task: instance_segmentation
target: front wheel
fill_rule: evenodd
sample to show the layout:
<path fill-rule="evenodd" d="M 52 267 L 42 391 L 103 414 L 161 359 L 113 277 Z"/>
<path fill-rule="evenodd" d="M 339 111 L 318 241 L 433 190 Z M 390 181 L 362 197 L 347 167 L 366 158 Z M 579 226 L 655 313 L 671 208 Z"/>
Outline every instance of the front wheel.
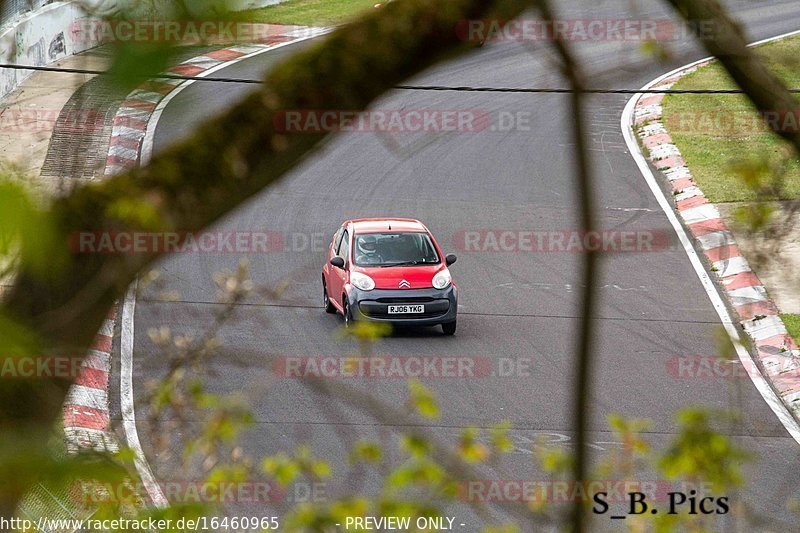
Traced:
<path fill-rule="evenodd" d="M 457 324 L 456 320 L 452 322 L 446 323 L 441 324 L 443 333 L 446 335 L 454 335 L 456 331 Z"/>
<path fill-rule="evenodd" d="M 345 328 L 350 328 L 353 323 L 353 318 L 351 312 L 350 307 L 346 298 L 343 301 L 343 312 L 344 322 Z"/>
<path fill-rule="evenodd" d="M 326 313 L 332 314 L 336 312 L 335 306 L 331 303 L 324 278 L 322 282 L 323 294 L 323 302 L 324 308 Z"/>

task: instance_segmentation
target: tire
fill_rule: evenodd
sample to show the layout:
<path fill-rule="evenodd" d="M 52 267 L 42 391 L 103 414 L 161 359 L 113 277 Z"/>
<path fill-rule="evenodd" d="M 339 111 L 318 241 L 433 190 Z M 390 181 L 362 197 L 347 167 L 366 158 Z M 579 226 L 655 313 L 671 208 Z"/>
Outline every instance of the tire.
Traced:
<path fill-rule="evenodd" d="M 353 319 L 351 311 L 348 303 L 346 297 L 343 300 L 343 311 L 344 325 L 346 329 L 352 327 Z"/>
<path fill-rule="evenodd" d="M 441 324 L 442 330 L 444 334 L 450 336 L 455 334 L 457 325 L 457 321 L 452 321 L 454 322 L 444 323 Z"/>
<path fill-rule="evenodd" d="M 332 314 L 336 313 L 336 309 L 331 302 L 328 293 L 324 277 L 322 281 L 323 293 L 323 302 L 324 308 L 326 313 Z"/>

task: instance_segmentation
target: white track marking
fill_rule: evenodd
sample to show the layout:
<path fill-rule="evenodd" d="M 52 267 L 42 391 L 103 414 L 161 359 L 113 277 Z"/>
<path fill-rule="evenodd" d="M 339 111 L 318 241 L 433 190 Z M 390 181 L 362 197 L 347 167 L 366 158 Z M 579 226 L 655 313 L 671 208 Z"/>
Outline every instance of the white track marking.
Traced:
<path fill-rule="evenodd" d="M 133 360 L 134 330 L 135 294 L 138 283 L 134 282 L 129 288 L 124 301 L 121 320 L 121 331 L 120 398 L 123 427 L 128 447 L 133 450 L 136 456 L 134 461 L 138 473 L 151 499 L 156 507 L 163 508 L 168 506 L 168 502 L 155 478 L 143 452 L 136 427 L 133 387 Z"/>
<path fill-rule="evenodd" d="M 157 125 L 166 106 L 182 91 L 197 81 L 195 80 L 187 80 L 167 94 L 165 98 L 161 100 L 154 110 L 149 121 L 141 150 L 141 164 L 145 165 L 151 160 L 154 140 L 154 135 Z M 225 62 L 210 69 L 196 75 L 196 77 L 206 77 L 218 71 L 244 60 L 257 56 L 266 52 L 271 51 L 287 46 L 308 40 L 328 33 L 331 29 L 326 29 L 314 34 L 291 41 L 275 45 L 270 47 L 256 50 L 233 60 Z"/>
<path fill-rule="evenodd" d="M 706 271 L 692 244 L 691 240 L 660 187 L 643 154 L 635 137 L 632 126 L 636 103 L 644 94 L 639 92 L 628 101 L 621 118 L 621 129 L 630 152 L 655 197 L 676 233 L 699 279 L 733 344 L 743 367 L 758 368 L 750 354 L 741 342 L 741 338 L 736 326 L 715 285 Z M 800 426 L 759 370 L 748 373 L 756 388 L 783 425 L 796 442 L 800 443 Z M 674 70 L 648 83 L 641 90 L 650 90 L 663 81 L 682 71 L 712 59 L 707 57 Z M 753 46 L 800 34 L 799 30 L 752 43 L 748 46 Z"/>
<path fill-rule="evenodd" d="M 121 320 L 121 359 L 120 382 L 120 399 L 123 422 L 123 427 L 128 445 L 136 453 L 135 466 L 152 501 L 159 508 L 167 507 L 169 503 L 155 477 L 142 449 L 138 434 L 134 409 L 133 378 L 134 320 L 137 282 L 134 282 L 126 293 Z M 149 120 L 142 144 L 140 160 L 142 165 L 147 165 L 152 156 L 154 137 L 157 125 L 165 108 L 172 99 L 197 80 L 186 80 L 166 95 L 156 107 Z M 262 48 L 235 59 L 226 62 L 196 75 L 198 77 L 205 77 L 239 62 L 270 51 L 307 40 L 328 33 L 331 29 L 324 29 L 317 33 L 311 33 L 307 36 L 266 48 Z"/>

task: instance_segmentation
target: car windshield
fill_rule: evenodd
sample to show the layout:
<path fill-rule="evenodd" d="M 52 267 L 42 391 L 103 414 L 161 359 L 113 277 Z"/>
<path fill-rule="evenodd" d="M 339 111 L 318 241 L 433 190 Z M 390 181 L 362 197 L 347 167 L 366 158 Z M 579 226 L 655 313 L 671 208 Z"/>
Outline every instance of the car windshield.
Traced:
<path fill-rule="evenodd" d="M 379 267 L 398 266 L 410 266 L 436 264 L 440 262 L 437 252 L 428 234 L 423 232 L 404 232 L 402 233 L 377 233 L 356 235 L 353 251 L 354 255 L 354 263 L 359 266 Z"/>

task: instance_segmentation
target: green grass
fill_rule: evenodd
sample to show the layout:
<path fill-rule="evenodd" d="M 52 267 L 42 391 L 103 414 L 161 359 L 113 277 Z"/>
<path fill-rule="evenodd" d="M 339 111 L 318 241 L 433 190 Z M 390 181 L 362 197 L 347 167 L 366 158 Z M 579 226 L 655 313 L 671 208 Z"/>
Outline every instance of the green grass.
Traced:
<path fill-rule="evenodd" d="M 782 314 L 781 317 L 789 333 L 796 341 L 800 341 L 800 314 Z"/>
<path fill-rule="evenodd" d="M 664 102 L 664 123 L 687 162 L 698 184 L 712 202 L 722 202 L 800 198 L 800 163 L 795 157 L 784 165 L 787 155 L 791 153 L 789 144 L 765 129 L 755 112 L 755 109 L 744 95 L 668 95 Z M 789 88 L 800 88 L 800 38 L 794 37 L 761 46 L 758 51 L 768 66 Z M 678 89 L 732 89 L 737 87 L 720 65 L 716 62 L 681 79 L 673 88 Z M 755 183 L 774 183 L 773 172 L 777 168 L 783 168 L 783 183 L 779 193 L 768 196 L 759 196 L 753 187 L 747 186 L 742 176 L 747 176 Z"/>
<path fill-rule="evenodd" d="M 236 19 L 254 22 L 262 22 L 316 26 L 326 26 L 344 23 L 374 8 L 375 3 L 384 3 L 386 0 L 289 0 L 280 4 L 263 8 L 248 10 L 236 14 Z"/>

